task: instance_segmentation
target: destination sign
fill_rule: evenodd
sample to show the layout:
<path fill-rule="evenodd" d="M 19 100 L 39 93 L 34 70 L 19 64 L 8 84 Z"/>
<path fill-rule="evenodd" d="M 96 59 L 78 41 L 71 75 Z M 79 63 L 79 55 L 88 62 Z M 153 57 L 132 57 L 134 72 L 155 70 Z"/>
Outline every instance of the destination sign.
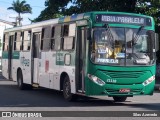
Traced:
<path fill-rule="evenodd" d="M 119 63 L 118 59 L 107 59 L 99 58 L 95 60 L 97 61 L 95 62 L 106 63 L 115 63 L 113 64 L 117 63 L 115 64 Z"/>
<path fill-rule="evenodd" d="M 96 22 L 110 23 L 114 23 L 127 24 L 132 24 L 144 26 L 151 26 L 151 19 L 149 18 L 141 17 L 137 16 L 125 15 L 120 15 L 106 14 L 100 14 L 96 15 Z"/>

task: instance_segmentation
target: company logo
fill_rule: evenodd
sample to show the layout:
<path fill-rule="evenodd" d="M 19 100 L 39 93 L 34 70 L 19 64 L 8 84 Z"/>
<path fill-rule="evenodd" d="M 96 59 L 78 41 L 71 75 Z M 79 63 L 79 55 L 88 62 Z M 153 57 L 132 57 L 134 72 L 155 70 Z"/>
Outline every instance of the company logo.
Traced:
<path fill-rule="evenodd" d="M 2 112 L 2 117 L 12 117 L 11 114 L 11 112 Z"/>
<path fill-rule="evenodd" d="M 19 117 L 23 118 L 26 117 L 42 117 L 42 114 L 38 112 L 39 113 L 31 112 L 2 112 L 2 117 Z"/>

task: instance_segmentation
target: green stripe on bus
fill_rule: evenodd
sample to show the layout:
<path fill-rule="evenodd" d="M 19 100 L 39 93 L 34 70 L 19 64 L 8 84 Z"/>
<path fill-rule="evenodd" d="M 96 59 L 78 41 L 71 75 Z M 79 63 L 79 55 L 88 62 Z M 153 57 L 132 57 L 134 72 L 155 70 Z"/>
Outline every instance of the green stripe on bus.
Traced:
<path fill-rule="evenodd" d="M 21 52 L 15 51 L 12 53 L 12 59 L 19 59 L 20 53 Z M 4 59 L 8 59 L 8 51 L 3 51 L 2 54 L 2 58 Z"/>
<path fill-rule="evenodd" d="M 63 53 L 57 53 L 56 56 L 56 65 L 64 65 L 64 57 Z"/>
<path fill-rule="evenodd" d="M 16 51 L 14 53 L 13 51 L 12 58 L 13 59 L 19 59 L 20 55 L 20 52 Z"/>
<path fill-rule="evenodd" d="M 2 54 L 2 59 L 8 59 L 8 52 L 7 51 L 3 51 Z"/>
<path fill-rule="evenodd" d="M 62 52 L 57 52 L 56 55 L 56 65 L 63 65 L 61 66 L 65 65 L 65 55 L 67 54 L 71 55 L 70 64 L 66 66 L 75 66 L 75 51 L 69 51 L 71 52 L 65 51 L 60 51 Z"/>

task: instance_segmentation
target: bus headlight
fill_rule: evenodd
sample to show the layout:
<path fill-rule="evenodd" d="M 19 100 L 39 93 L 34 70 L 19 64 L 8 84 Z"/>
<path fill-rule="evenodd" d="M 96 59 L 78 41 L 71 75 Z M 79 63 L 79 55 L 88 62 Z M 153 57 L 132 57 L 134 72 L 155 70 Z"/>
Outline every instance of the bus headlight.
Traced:
<path fill-rule="evenodd" d="M 149 84 L 153 81 L 155 80 L 155 75 L 151 77 L 150 78 L 143 82 L 144 87 L 145 86 Z"/>
<path fill-rule="evenodd" d="M 103 81 L 99 78 L 93 75 L 89 74 L 88 73 L 88 78 L 94 82 L 95 83 L 101 86 L 105 85 L 105 82 Z"/>

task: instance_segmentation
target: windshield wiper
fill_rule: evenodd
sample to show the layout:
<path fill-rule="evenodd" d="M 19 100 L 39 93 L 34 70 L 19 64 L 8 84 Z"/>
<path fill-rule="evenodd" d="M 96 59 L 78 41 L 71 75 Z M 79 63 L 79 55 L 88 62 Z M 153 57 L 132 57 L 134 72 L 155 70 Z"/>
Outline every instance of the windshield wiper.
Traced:
<path fill-rule="evenodd" d="M 109 43 L 114 50 L 114 41 L 115 41 L 109 26 L 108 24 L 104 24 L 104 27 L 108 33 L 109 41 Z"/>
<path fill-rule="evenodd" d="M 145 26 L 141 26 L 138 30 L 135 36 L 132 40 L 132 44 L 135 45 L 137 43 L 138 39 L 140 36 L 139 34 L 141 33 L 144 27 Z M 133 34 L 134 34 L 134 33 L 133 32 Z M 133 35 L 132 36 L 133 38 Z"/>

